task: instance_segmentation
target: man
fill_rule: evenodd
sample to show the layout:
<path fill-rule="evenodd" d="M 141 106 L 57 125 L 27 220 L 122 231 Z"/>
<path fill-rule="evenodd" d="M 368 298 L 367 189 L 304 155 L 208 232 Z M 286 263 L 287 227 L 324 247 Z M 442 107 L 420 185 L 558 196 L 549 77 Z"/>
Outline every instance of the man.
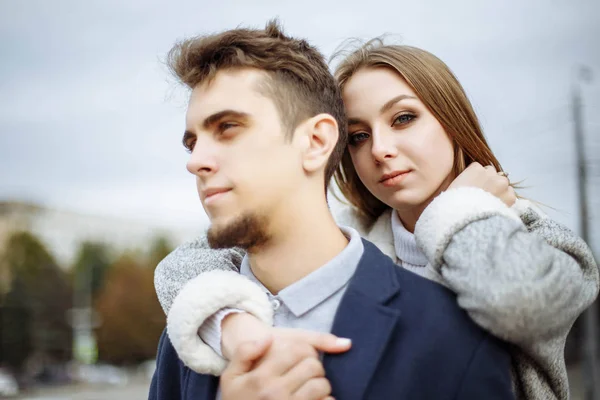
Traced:
<path fill-rule="evenodd" d="M 248 251 L 241 268 L 241 274 L 262 284 L 272 295 L 285 291 L 291 315 L 278 326 L 290 325 L 352 338 L 352 351 L 324 356 L 321 364 L 314 349 L 285 353 L 285 346 L 274 349 L 286 355 L 277 364 L 262 356 L 272 342 L 250 343 L 236 351 L 221 380 L 193 372 L 179 360 L 167 334 L 161 337 L 156 371 L 150 390 L 150 399 L 242 399 L 265 398 L 290 399 L 322 399 L 331 394 L 338 399 L 513 399 L 510 375 L 510 358 L 503 344 L 476 326 L 458 306 L 453 295 L 444 288 L 400 268 L 352 229 L 339 229 L 329 211 L 326 199 L 326 188 L 346 145 L 345 117 L 340 92 L 321 55 L 306 42 L 285 36 L 274 22 L 263 30 L 238 29 L 185 41 L 170 51 L 170 66 L 182 82 L 192 89 L 183 143 L 191 153 L 188 170 L 196 176 L 200 199 L 212 223 L 207 237 L 213 248 L 241 247 Z M 264 388 L 266 377 L 276 375 L 278 380 Z"/>

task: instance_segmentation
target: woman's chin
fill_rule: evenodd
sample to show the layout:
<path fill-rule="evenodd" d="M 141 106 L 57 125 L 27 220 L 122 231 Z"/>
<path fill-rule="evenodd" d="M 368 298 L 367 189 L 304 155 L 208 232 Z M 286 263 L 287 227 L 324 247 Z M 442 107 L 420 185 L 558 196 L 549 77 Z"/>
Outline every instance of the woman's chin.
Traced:
<path fill-rule="evenodd" d="M 426 202 L 429 197 L 427 195 L 415 190 L 405 189 L 407 190 L 398 191 L 391 196 L 385 199 L 381 199 L 385 204 L 392 208 L 401 212 L 405 211 L 409 211 L 421 208 L 422 205 Z"/>

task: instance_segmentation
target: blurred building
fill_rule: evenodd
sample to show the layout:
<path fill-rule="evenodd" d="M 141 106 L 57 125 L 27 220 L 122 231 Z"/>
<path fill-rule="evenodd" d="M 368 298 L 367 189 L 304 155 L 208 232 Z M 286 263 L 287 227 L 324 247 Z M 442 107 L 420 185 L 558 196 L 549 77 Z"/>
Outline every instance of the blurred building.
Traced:
<path fill-rule="evenodd" d="M 19 231 L 27 231 L 39 238 L 53 255 L 60 266 L 67 269 L 71 267 L 80 244 L 85 241 L 101 242 L 107 244 L 116 251 L 121 251 L 129 249 L 145 249 L 157 237 L 165 237 L 175 245 L 192 238 L 200 233 L 200 228 L 195 232 L 187 228 L 167 227 L 136 220 L 130 220 L 113 217 L 87 215 L 68 211 L 49 209 L 30 203 L 0 201 L 0 253 L 11 233 Z M 7 282 L 2 277 L 7 271 L 0 271 L 0 282 Z"/>

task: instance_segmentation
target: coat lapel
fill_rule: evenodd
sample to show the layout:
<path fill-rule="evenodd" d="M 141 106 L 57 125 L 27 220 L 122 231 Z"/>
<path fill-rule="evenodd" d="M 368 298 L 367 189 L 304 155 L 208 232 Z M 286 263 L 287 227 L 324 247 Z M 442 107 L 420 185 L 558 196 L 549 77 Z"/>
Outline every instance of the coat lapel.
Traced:
<path fill-rule="evenodd" d="M 400 315 L 399 311 L 386 306 L 387 302 L 398 294 L 400 287 L 393 262 L 369 242 L 364 241 L 365 251 L 361 260 L 337 311 L 332 330 L 335 335 L 352 339 L 352 349 L 346 353 L 335 355 L 326 355 L 323 360 L 327 376 L 333 388 L 333 396 L 339 399 L 362 399 L 383 354 L 387 343 L 397 324 Z"/>

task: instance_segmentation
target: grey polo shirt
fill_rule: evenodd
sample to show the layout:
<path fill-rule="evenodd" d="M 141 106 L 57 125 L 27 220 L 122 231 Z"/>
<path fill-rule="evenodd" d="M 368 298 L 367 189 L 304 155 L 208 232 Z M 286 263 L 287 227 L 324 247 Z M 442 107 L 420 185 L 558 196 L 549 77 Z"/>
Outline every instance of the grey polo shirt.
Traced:
<path fill-rule="evenodd" d="M 348 227 L 341 227 L 342 232 L 349 240 L 348 245 L 335 257 L 326 264 L 305 277 L 282 290 L 275 296 L 253 275 L 247 255 L 243 260 L 239 272 L 261 287 L 267 294 L 274 310 L 274 327 L 297 328 L 322 332 L 330 332 L 337 309 L 351 278 L 354 274 L 364 251 L 364 246 L 358 231 Z M 221 400 L 220 385 L 215 399 Z"/>
<path fill-rule="evenodd" d="M 349 240 L 349 244 L 338 255 L 323 266 L 305 277 L 280 291 L 276 296 L 270 293 L 254 275 L 251 270 L 248 257 L 244 257 L 240 268 L 240 272 L 261 287 L 267 294 L 274 310 L 274 327 L 298 328 L 322 332 L 330 332 L 337 309 L 352 276 L 353 276 L 364 251 L 364 247 L 359 233 L 352 228 L 342 227 L 342 231 Z"/>

